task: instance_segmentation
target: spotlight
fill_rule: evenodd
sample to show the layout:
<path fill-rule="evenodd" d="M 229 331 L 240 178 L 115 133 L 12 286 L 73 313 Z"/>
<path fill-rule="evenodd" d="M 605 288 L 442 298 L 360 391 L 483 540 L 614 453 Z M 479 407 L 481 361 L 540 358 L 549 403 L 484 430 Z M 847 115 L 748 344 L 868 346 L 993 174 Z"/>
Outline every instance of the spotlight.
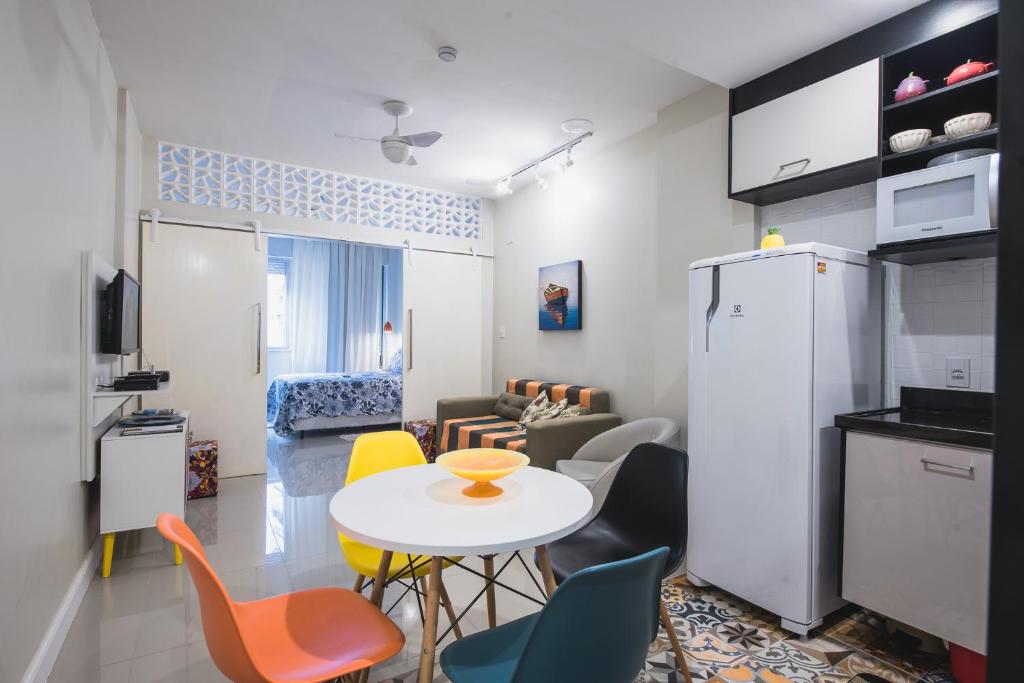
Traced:
<path fill-rule="evenodd" d="M 566 152 L 566 160 L 560 164 L 559 163 L 559 168 L 562 173 L 564 173 L 574 166 L 574 162 L 572 158 L 572 148 L 570 147 Z"/>
<path fill-rule="evenodd" d="M 546 190 L 549 186 L 549 181 L 539 173 L 539 170 L 535 170 L 534 178 L 537 185 L 540 190 Z"/>
<path fill-rule="evenodd" d="M 511 179 L 507 177 L 497 183 L 495 189 L 496 193 L 501 196 L 508 196 L 513 194 L 513 190 L 511 184 Z"/>

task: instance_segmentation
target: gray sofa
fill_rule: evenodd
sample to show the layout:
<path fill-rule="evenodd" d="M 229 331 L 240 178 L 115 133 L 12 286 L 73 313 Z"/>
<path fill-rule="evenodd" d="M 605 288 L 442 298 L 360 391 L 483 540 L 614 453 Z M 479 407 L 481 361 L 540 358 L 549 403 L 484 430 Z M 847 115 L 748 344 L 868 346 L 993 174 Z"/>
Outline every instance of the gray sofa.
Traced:
<path fill-rule="evenodd" d="M 458 447 L 489 446 L 515 449 L 530 456 L 531 465 L 554 470 L 556 460 L 570 456 L 594 437 L 621 424 L 621 417 L 610 412 L 610 398 L 606 390 L 524 380 L 508 380 L 507 388 L 514 390 L 494 395 L 446 398 L 437 401 L 437 419 L 436 440 L 438 453 Z M 525 434 L 513 426 L 520 418 L 523 411 L 541 389 L 553 399 L 569 398 L 571 403 L 585 404 L 592 413 L 576 417 L 544 420 L 526 424 Z M 468 427 L 460 441 L 456 430 Z M 447 431 L 445 427 L 447 421 L 460 421 L 451 423 Z M 446 431 L 449 441 L 445 443 Z"/>

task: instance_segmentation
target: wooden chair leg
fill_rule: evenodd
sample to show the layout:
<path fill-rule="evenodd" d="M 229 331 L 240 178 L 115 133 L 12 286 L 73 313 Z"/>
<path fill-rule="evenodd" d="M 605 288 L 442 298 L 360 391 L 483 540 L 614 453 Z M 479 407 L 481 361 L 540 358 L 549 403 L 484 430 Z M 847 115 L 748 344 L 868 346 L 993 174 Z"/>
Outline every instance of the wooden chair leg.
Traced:
<path fill-rule="evenodd" d="M 353 592 L 360 593 L 364 585 L 366 577 L 362 574 L 358 574 L 353 588 Z"/>
<path fill-rule="evenodd" d="M 676 657 L 678 667 L 683 674 L 685 683 L 692 683 L 691 675 L 677 635 L 671 621 L 664 598 L 659 599 L 661 623 L 666 631 Z"/>
<path fill-rule="evenodd" d="M 492 582 L 494 578 L 494 555 L 483 556 L 484 573 L 487 581 L 486 590 L 486 602 L 489 628 L 492 629 L 496 627 L 496 603 L 495 586 Z"/>
<path fill-rule="evenodd" d="M 457 616 L 454 609 L 443 581 L 443 573 L 440 582 L 440 596 L 441 602 L 446 612 L 448 618 L 453 627 L 453 633 L 457 639 L 462 639 L 463 635 L 457 620 Z"/>

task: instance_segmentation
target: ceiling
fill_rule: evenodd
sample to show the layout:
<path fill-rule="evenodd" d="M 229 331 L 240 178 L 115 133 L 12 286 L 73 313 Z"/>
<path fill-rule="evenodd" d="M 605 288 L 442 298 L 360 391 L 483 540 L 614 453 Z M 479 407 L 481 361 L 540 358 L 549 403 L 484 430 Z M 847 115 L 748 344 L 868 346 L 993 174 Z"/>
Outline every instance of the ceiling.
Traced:
<path fill-rule="evenodd" d="M 731 87 L 921 2 L 917 0 L 774 0 L 770 3 L 751 0 L 648 0 L 641 5 L 610 0 L 363 0 L 90 0 L 118 82 L 130 91 L 143 133 L 171 141 L 402 182 L 477 194 L 490 194 L 490 188 L 468 185 L 467 179 L 492 180 L 569 138 L 558 129 L 561 120 L 583 116 L 595 122 L 596 135 L 584 145 L 592 151 L 654 123 L 657 110 L 712 82 Z M 391 98 L 407 100 L 416 109 L 401 125 L 403 134 L 438 129 L 445 136 L 431 148 L 417 152 L 419 167 L 396 166 L 384 160 L 376 144 L 335 139 L 335 132 L 375 138 L 391 132 L 393 122 L 380 109 L 380 102 Z M 455 45 L 460 54 L 454 63 L 440 62 L 435 51 L 442 45 Z"/>

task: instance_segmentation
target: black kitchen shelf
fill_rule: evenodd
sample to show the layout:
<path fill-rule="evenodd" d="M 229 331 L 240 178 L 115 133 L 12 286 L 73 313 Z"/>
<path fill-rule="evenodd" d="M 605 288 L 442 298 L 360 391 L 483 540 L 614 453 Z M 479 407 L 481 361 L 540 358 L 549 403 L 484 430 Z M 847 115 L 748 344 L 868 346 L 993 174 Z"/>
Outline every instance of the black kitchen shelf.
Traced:
<path fill-rule="evenodd" d="M 902 131 L 914 129 L 930 129 L 934 135 L 941 135 L 948 120 L 966 114 L 984 112 L 995 116 L 998 106 L 999 68 L 950 86 L 939 87 L 927 93 L 897 103 L 893 103 L 894 89 L 911 72 L 928 80 L 931 86 L 943 85 L 942 79 L 968 60 L 987 63 L 995 60 L 998 52 L 998 14 L 994 12 L 939 36 L 884 56 L 882 60 L 879 126 L 880 133 L 879 162 L 880 178 L 923 169 L 931 159 L 946 153 L 974 148 L 998 148 L 998 121 L 985 131 L 901 153 L 892 153 L 888 141 L 891 136 Z"/>
<path fill-rule="evenodd" d="M 875 249 L 868 252 L 869 257 L 884 261 L 910 265 L 992 257 L 996 255 L 997 241 L 997 229 L 982 232 L 947 236 L 880 245 Z"/>
<path fill-rule="evenodd" d="M 911 107 L 925 103 L 934 104 L 935 100 L 947 97 L 953 94 L 960 94 L 960 91 L 975 89 L 971 86 L 978 86 L 982 85 L 990 87 L 995 86 L 993 81 L 998 75 L 1000 70 L 996 69 L 982 75 L 928 92 L 905 100 L 887 105 L 882 108 L 884 112 Z"/>
<path fill-rule="evenodd" d="M 976 148 L 986 148 L 997 149 L 998 127 L 994 125 L 988 129 L 978 133 L 957 138 L 934 144 L 929 144 L 923 147 L 905 152 L 887 154 L 882 157 L 882 177 L 889 176 L 924 168 L 930 160 L 945 153 Z M 886 149 L 889 145 L 888 140 L 884 140 L 883 144 Z"/>

